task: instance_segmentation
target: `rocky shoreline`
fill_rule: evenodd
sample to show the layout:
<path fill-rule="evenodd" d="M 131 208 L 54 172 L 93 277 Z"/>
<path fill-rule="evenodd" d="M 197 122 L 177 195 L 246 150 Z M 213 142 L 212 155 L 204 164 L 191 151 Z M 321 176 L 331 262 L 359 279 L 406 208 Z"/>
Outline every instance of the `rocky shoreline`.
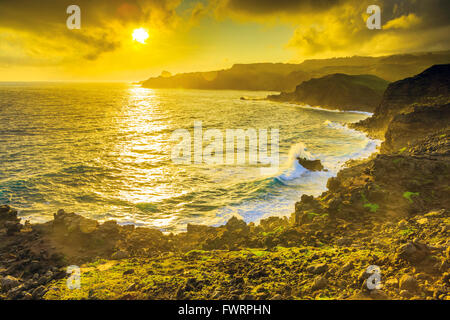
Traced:
<path fill-rule="evenodd" d="M 223 227 L 188 225 L 186 233 L 166 234 L 154 229 L 119 225 L 113 220 L 102 223 L 60 210 L 54 216 L 53 220 L 43 224 L 20 224 L 16 211 L 8 206 L 0 206 L 0 299 L 427 299 L 450 300 L 450 174 L 449 79 L 449 65 L 434 66 L 418 76 L 390 84 L 373 117 L 353 126 L 374 136 L 385 138 L 380 152 L 365 160 L 351 161 L 327 185 L 328 190 L 318 197 L 303 195 L 289 218 L 270 217 L 255 225 L 232 217 Z M 68 265 L 81 266 L 81 288 L 70 290 L 66 284 Z M 404 103 L 397 98 L 395 106 L 391 103 L 387 119 L 384 105 L 405 92 L 421 92 L 420 97 Z M 367 269 L 374 265 L 380 268 L 381 286 L 370 290 L 367 284 L 372 275 Z M 371 121 L 384 124 L 379 126 L 371 125 Z"/>

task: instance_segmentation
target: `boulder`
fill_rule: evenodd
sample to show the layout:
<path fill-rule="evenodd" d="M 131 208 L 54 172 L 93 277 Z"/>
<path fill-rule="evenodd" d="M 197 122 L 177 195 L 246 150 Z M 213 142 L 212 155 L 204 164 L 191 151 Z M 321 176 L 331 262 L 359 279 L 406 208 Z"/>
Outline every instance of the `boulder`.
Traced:
<path fill-rule="evenodd" d="M 415 292 L 418 288 L 418 283 L 414 276 L 405 274 L 400 278 L 399 285 L 400 290 L 405 290 L 408 292 Z"/>
<path fill-rule="evenodd" d="M 407 261 L 413 263 L 419 263 L 423 261 L 431 254 L 430 250 L 427 245 L 417 241 L 413 241 L 415 242 L 410 242 L 401 246 L 398 251 L 398 256 L 399 258 Z"/>
<path fill-rule="evenodd" d="M 297 159 L 300 165 L 301 165 L 306 169 L 310 171 L 324 171 L 324 168 L 320 160 L 309 160 L 305 158 L 298 157 Z"/>

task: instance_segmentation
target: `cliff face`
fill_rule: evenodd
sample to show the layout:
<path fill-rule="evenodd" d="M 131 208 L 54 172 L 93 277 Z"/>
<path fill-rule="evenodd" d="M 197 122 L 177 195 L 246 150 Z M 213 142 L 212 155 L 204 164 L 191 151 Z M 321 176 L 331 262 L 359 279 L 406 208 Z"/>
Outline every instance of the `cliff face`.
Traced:
<path fill-rule="evenodd" d="M 450 63 L 443 65 L 436 65 L 413 77 L 398 81 L 390 84 L 384 94 L 381 102 L 375 110 L 374 115 L 370 118 L 364 120 L 351 126 L 357 129 L 363 130 L 376 137 L 381 138 L 384 136 L 390 122 L 396 115 L 410 112 L 414 112 L 414 107 L 419 106 L 435 106 L 442 105 L 450 101 Z M 424 110 L 420 111 L 425 115 Z"/>
<path fill-rule="evenodd" d="M 278 101 L 285 101 L 301 103 L 333 109 L 346 110 L 355 110 L 373 112 L 375 108 L 381 101 L 382 95 L 388 84 L 388 82 L 375 76 L 369 75 L 359 75 L 333 74 L 321 78 L 317 78 L 306 81 L 297 86 L 294 92 L 290 93 L 283 93 L 279 95 L 272 95 L 267 98 Z"/>
<path fill-rule="evenodd" d="M 353 57 L 311 60 L 307 60 L 299 64 L 270 63 L 236 64 L 230 69 L 207 72 L 201 72 L 183 73 L 169 76 L 167 72 L 158 77 L 154 77 L 142 82 L 142 87 L 155 88 L 180 88 L 203 89 L 227 89 L 244 90 L 293 91 L 297 85 L 304 81 L 325 76 L 330 74 L 343 73 L 351 75 L 368 74 L 374 75 L 389 81 L 396 81 L 418 73 L 434 64 L 450 63 L 450 51 L 441 52 L 399 55 L 380 57 Z"/>
<path fill-rule="evenodd" d="M 382 145 L 381 151 L 385 153 L 390 153 L 397 152 L 403 148 L 409 148 L 416 145 L 420 146 L 419 142 L 427 137 L 430 133 L 442 131 L 443 135 L 449 127 L 450 119 L 450 104 L 443 104 L 445 105 L 433 106 L 418 106 L 414 107 L 413 111 L 405 114 L 399 114 L 395 116 L 388 126 L 385 136 L 385 140 Z M 436 147 L 440 147 L 438 144 Z"/>

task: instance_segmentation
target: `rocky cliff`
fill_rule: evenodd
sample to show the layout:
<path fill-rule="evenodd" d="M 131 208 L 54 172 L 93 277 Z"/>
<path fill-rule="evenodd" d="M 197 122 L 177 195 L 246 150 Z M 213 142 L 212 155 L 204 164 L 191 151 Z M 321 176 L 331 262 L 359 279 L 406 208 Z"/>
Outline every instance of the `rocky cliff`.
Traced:
<path fill-rule="evenodd" d="M 450 63 L 443 65 L 435 65 L 415 76 L 398 81 L 390 84 L 384 93 L 382 100 L 376 109 L 373 116 L 353 125 L 354 128 L 365 131 L 374 136 L 382 139 L 391 121 L 397 115 L 412 112 L 420 112 L 426 119 L 426 112 L 423 108 L 427 106 L 440 106 L 450 102 Z M 430 109 L 430 114 L 437 114 Z M 401 121 L 401 116 L 396 120 Z M 420 108 L 415 110 L 416 106 Z"/>
<path fill-rule="evenodd" d="M 308 104 L 312 106 L 318 106 L 325 108 L 343 110 L 356 110 L 360 111 L 373 112 L 375 108 L 380 102 L 384 91 L 388 85 L 387 81 L 372 75 L 357 75 L 333 74 L 319 78 L 315 78 L 304 82 L 297 86 L 294 92 L 282 93 L 279 95 L 272 95 L 267 98 L 271 100 L 291 102 L 304 104 Z"/>

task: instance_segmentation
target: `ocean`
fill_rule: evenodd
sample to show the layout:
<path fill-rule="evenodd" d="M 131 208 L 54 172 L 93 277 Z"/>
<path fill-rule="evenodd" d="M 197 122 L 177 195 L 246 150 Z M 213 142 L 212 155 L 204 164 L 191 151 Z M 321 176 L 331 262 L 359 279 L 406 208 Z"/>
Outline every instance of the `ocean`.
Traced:
<path fill-rule="evenodd" d="M 222 225 L 232 216 L 238 216 L 248 222 L 271 216 L 289 216 L 294 210 L 294 205 L 302 194 L 319 195 L 326 190 L 326 181 L 338 171 L 347 160 L 366 157 L 376 150 L 379 141 L 370 140 L 364 134 L 347 128 L 344 123 L 355 122 L 370 116 L 360 112 L 338 112 L 291 104 L 259 100 L 272 92 L 249 91 L 162 89 L 146 89 L 137 85 L 120 83 L 0 83 L 0 204 L 7 204 L 17 209 L 21 218 L 33 222 L 49 221 L 58 208 L 102 221 L 114 219 L 123 224 L 154 227 L 166 232 L 179 232 L 185 230 L 188 223 L 212 225 Z M 171 139 L 174 130 L 185 129 L 192 133 L 196 121 L 201 121 L 203 130 L 214 129 L 224 132 L 228 129 L 279 129 L 279 170 L 270 174 L 262 174 L 259 166 L 254 164 L 176 163 L 171 156 L 174 143 Z M 296 159 L 298 156 L 321 160 L 327 171 L 311 172 L 301 166 Z"/>

